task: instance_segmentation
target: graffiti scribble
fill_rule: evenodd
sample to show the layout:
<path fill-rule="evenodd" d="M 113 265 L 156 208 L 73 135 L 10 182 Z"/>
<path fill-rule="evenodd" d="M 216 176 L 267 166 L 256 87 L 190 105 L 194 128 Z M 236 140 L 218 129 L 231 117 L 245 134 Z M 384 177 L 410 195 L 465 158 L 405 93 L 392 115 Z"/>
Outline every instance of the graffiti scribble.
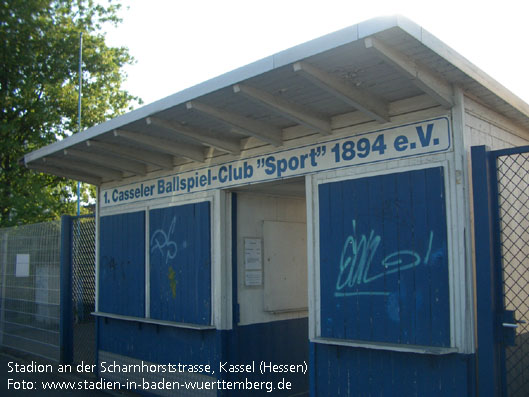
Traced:
<path fill-rule="evenodd" d="M 164 256 L 166 265 L 170 260 L 175 258 L 177 253 L 177 245 L 175 241 L 169 240 L 174 231 L 176 226 L 176 215 L 172 221 L 170 225 L 169 229 L 167 233 L 162 229 L 156 230 L 152 235 L 150 243 L 151 249 L 151 253 L 156 252 L 158 249 L 163 258 Z"/>
<path fill-rule="evenodd" d="M 369 290 L 365 291 L 350 291 L 356 286 L 360 286 L 368 284 L 378 279 L 397 272 L 402 272 L 413 268 L 420 265 L 421 263 L 428 264 L 432 247 L 434 232 L 430 231 L 427 251 L 422 259 L 418 252 L 410 250 L 399 250 L 388 255 L 379 263 L 383 270 L 370 276 L 370 271 L 374 257 L 382 241 L 381 236 L 375 234 L 373 230 L 370 231 L 369 236 L 363 234 L 357 237 L 356 228 L 356 221 L 352 220 L 353 233 L 345 241 L 342 251 L 340 261 L 339 272 L 336 283 L 335 297 L 343 297 L 357 295 L 380 295 L 385 296 L 390 294 L 390 292 Z"/>

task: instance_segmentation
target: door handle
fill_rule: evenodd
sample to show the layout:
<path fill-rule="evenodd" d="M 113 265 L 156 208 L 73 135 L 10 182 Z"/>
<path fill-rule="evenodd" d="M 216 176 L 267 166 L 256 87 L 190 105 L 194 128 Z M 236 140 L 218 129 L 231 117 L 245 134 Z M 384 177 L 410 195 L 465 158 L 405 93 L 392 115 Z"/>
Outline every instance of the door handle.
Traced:
<path fill-rule="evenodd" d="M 502 323 L 502 326 L 507 328 L 511 328 L 515 329 L 518 328 L 518 324 L 524 324 L 527 322 L 523 320 L 515 320 L 515 323 L 506 322 Z"/>
<path fill-rule="evenodd" d="M 520 320 L 516 320 L 514 311 L 510 310 L 504 310 L 502 316 L 502 320 L 501 324 L 503 328 L 502 329 L 502 341 L 505 346 L 515 346 L 517 329 L 520 326 L 518 325 L 526 322 Z"/>

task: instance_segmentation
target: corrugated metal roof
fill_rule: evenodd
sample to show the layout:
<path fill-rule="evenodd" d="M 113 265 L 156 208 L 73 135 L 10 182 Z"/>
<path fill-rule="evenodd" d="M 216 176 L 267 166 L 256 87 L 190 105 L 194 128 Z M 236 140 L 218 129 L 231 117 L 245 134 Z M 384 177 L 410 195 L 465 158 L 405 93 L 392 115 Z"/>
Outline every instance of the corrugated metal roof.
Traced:
<path fill-rule="evenodd" d="M 190 88 L 30 153 L 23 158 L 29 168 L 98 184 L 163 169 L 171 169 L 181 164 L 204 161 L 209 156 L 224 153 L 239 156 L 246 138 L 281 147 L 285 128 L 302 125 L 321 134 L 332 134 L 330 127 L 333 117 L 358 110 L 369 119 L 383 122 L 389 118 L 389 105 L 393 102 L 428 94 L 446 108 L 452 104 L 451 87 L 458 86 L 489 107 L 529 130 L 529 106 L 494 80 L 419 26 L 402 17 L 373 19 L 294 47 Z"/>

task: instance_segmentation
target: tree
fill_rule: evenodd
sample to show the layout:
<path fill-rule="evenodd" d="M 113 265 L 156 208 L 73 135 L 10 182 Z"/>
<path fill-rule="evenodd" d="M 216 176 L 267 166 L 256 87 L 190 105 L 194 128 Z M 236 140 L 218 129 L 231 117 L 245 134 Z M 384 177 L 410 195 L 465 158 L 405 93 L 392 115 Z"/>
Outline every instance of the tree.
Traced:
<path fill-rule="evenodd" d="M 122 5 L 110 0 L 104 6 L 102 0 L 1 0 L 0 17 L 0 190 L 0 227 L 54 219 L 64 213 L 74 213 L 75 182 L 54 176 L 36 173 L 20 165 L 19 161 L 26 153 L 63 138 L 77 131 L 78 76 L 79 60 L 79 36 L 83 33 L 83 69 L 82 128 L 92 126 L 130 110 L 132 102 L 142 102 L 120 87 L 126 76 L 121 68 L 134 61 L 126 48 L 114 48 L 106 45 L 102 28 L 106 24 L 116 25 L 120 22 L 117 13 Z M 85 201 L 89 185 L 84 185 Z"/>

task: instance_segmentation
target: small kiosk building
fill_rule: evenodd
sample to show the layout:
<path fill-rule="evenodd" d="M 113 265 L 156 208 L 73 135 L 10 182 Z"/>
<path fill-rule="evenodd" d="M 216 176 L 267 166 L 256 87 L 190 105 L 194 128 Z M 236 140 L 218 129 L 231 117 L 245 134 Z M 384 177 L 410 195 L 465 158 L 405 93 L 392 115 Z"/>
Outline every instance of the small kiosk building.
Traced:
<path fill-rule="evenodd" d="M 97 184 L 97 358 L 100 376 L 125 382 L 146 380 L 217 382 L 212 390 L 200 390 L 203 395 L 265 393 L 292 395 L 426 395 L 476 396 L 476 326 L 470 168 L 470 146 L 484 144 L 495 149 L 529 144 L 529 106 L 416 24 L 400 17 L 370 20 L 279 53 L 183 91 L 26 155 L 24 160 L 28 168 Z M 104 366 L 109 364 L 182 364 L 178 371 L 127 373 Z M 168 395 L 169 390 L 147 390 Z"/>

